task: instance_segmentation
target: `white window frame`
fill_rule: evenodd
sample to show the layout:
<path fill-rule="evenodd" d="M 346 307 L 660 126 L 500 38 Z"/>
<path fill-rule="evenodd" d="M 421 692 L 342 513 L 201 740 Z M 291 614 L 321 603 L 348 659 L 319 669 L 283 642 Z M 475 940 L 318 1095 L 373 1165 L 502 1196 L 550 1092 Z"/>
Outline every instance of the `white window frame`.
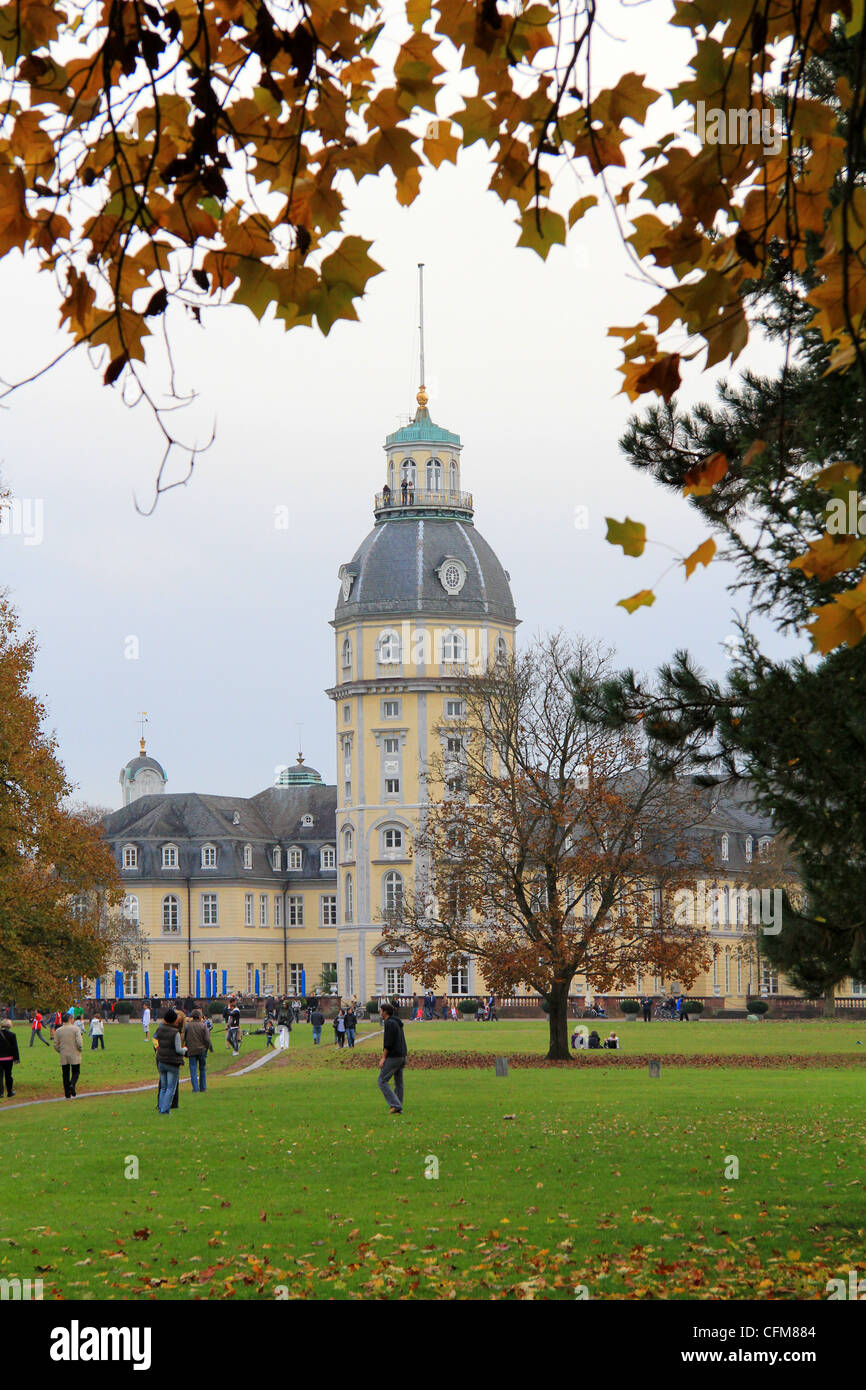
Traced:
<path fill-rule="evenodd" d="M 272 868 L 276 871 L 280 871 L 282 866 L 282 859 L 280 847 L 274 847 L 272 850 Z"/>
<path fill-rule="evenodd" d="M 291 894 L 287 896 L 287 924 L 291 927 L 304 927 L 304 897 L 300 894 Z"/>
<path fill-rule="evenodd" d="M 343 856 L 345 860 L 354 860 L 355 856 L 354 845 L 354 830 L 350 827 L 345 827 L 342 833 L 343 845 Z"/>
<path fill-rule="evenodd" d="M 124 845 L 122 853 L 122 865 L 124 870 L 134 869 L 138 869 L 138 850 L 137 846 L 131 845 Z"/>
<path fill-rule="evenodd" d="M 394 629 L 385 629 L 379 635 L 376 645 L 376 657 L 378 665 L 400 665 L 402 660 L 402 654 L 400 634 Z"/>
<path fill-rule="evenodd" d="M 344 671 L 347 670 L 351 671 L 353 651 L 351 638 L 347 634 L 343 639 L 341 646 L 341 667 Z"/>
<path fill-rule="evenodd" d="M 258 924 L 261 928 L 270 926 L 269 911 L 269 896 L 266 892 L 259 895 L 259 917 Z"/>
<path fill-rule="evenodd" d="M 251 844 L 245 844 L 243 851 L 243 868 L 250 871 L 253 867 L 253 849 Z"/>
<path fill-rule="evenodd" d="M 336 867 L 336 854 L 333 846 L 325 846 L 321 849 L 320 856 L 320 866 L 322 869 L 331 870 Z"/>
<path fill-rule="evenodd" d="M 174 935 L 179 934 L 182 928 L 182 919 L 180 898 L 175 894 L 165 894 L 162 900 L 161 914 L 162 930 L 165 935 Z"/>
<path fill-rule="evenodd" d="M 255 895 L 251 892 L 244 893 L 244 925 L 251 928 L 254 924 L 254 903 Z"/>
<path fill-rule="evenodd" d="M 288 866 L 289 870 L 297 871 L 303 869 L 303 852 L 299 847 L 295 846 L 289 849 L 288 854 Z"/>
<path fill-rule="evenodd" d="M 353 876 L 350 871 L 345 875 L 344 882 L 344 920 L 348 923 L 353 922 L 354 912 L 354 893 Z"/>
<path fill-rule="evenodd" d="M 217 847 L 209 842 L 201 847 L 201 868 L 205 869 L 217 868 Z"/>
<path fill-rule="evenodd" d="M 383 876 L 382 885 L 382 896 L 383 908 L 386 912 L 390 910 L 399 911 L 402 906 L 404 899 L 405 886 L 402 873 L 396 870 L 390 870 Z"/>
<path fill-rule="evenodd" d="M 721 859 L 723 862 L 727 862 L 729 858 L 729 835 L 726 833 L 721 836 Z"/>
<path fill-rule="evenodd" d="M 201 893 L 200 898 L 201 909 L 200 916 L 201 926 L 215 926 L 219 925 L 218 911 L 218 895 L 215 893 Z"/>
<path fill-rule="evenodd" d="M 382 715 L 383 719 L 396 719 L 401 717 L 401 700 L 385 699 L 382 703 Z"/>
<path fill-rule="evenodd" d="M 465 666 L 467 658 L 467 646 L 465 634 L 457 629 L 452 629 L 442 635 L 440 639 L 440 660 L 443 665 Z"/>
<path fill-rule="evenodd" d="M 320 922 L 323 927 L 337 926 L 337 894 L 326 894 L 321 896 L 320 905 Z"/>
<path fill-rule="evenodd" d="M 177 844 L 170 843 L 162 846 L 161 857 L 161 867 L 164 869 L 176 869 L 179 865 L 179 856 Z"/>

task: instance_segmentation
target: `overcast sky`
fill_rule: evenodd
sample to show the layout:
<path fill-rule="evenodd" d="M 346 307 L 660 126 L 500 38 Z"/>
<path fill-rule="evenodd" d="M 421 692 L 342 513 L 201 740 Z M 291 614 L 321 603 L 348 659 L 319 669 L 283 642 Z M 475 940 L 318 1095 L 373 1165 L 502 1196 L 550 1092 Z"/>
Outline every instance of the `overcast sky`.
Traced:
<path fill-rule="evenodd" d="M 216 424 L 216 439 L 187 486 L 167 493 L 149 518 L 136 513 L 134 498 L 149 504 L 161 444 L 145 409 L 129 410 L 79 353 L 15 396 L 0 414 L 0 472 L 16 498 L 40 500 L 45 523 L 41 545 L 14 535 L 0 538 L 0 576 L 40 647 L 35 679 L 67 769 L 83 799 L 112 807 L 119 804 L 118 770 L 138 749 L 137 711 L 148 710 L 148 750 L 167 768 L 169 790 L 249 795 L 271 783 L 275 765 L 295 759 L 301 723 L 306 760 L 334 781 L 334 708 L 323 692 L 334 679 L 332 629 L 338 566 L 349 560 L 373 524 L 372 495 L 383 484 L 383 437 L 414 409 L 418 358 L 416 262 L 426 262 L 427 370 L 432 418 L 463 439 L 462 485 L 475 494 L 475 522 L 509 571 L 523 636 L 560 627 L 604 639 L 625 663 L 648 671 L 684 644 L 717 675 L 725 670 L 724 638 L 733 631 L 727 572 L 717 563 L 688 581 L 669 573 L 653 607 L 629 616 L 615 601 L 655 582 L 671 558 L 651 546 L 639 560 L 605 543 L 605 515 L 643 519 L 651 536 L 687 554 L 707 533 L 685 504 L 633 473 L 617 446 L 631 408 L 619 391 L 617 346 L 606 329 L 637 320 L 654 298 L 635 280 L 607 212 L 592 212 L 568 248 L 554 248 L 546 263 L 516 245 L 515 215 L 485 190 L 484 146 L 430 175 L 411 209 L 396 208 L 391 179 L 367 179 L 351 196 L 350 230 L 374 239 L 371 254 L 386 270 L 371 281 L 356 324 L 339 324 L 325 340 L 316 331 L 259 324 L 243 308 L 204 313 L 204 327 L 172 320 L 180 383 L 199 395 L 181 431 L 204 440 Z M 0 266 L 0 375 L 8 380 L 34 369 L 61 346 L 52 282 L 16 256 Z M 689 56 L 687 43 L 665 25 L 666 4 L 617 11 L 606 61 L 618 70 L 646 71 L 657 84 L 675 78 Z M 683 402 L 710 396 L 713 377 L 695 372 L 681 393 Z M 770 363 L 769 351 L 757 344 L 741 362 Z M 289 507 L 289 528 L 275 528 L 275 508 Z M 575 508 L 588 507 L 589 529 L 576 529 Z M 579 195 L 572 183 L 564 192 L 565 207 Z"/>

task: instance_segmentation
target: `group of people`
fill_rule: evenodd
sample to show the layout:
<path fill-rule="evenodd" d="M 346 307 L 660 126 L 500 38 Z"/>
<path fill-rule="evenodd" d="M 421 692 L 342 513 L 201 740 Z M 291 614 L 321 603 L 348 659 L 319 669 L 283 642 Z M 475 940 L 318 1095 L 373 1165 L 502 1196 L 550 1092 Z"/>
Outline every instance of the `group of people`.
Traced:
<path fill-rule="evenodd" d="M 178 1107 L 178 1089 L 181 1069 L 188 1060 L 192 1092 L 199 1093 L 207 1090 L 207 1054 L 214 1050 L 211 1038 L 212 1024 L 210 1018 L 204 1019 L 201 1009 L 194 1007 L 188 1017 L 184 1011 L 168 1006 L 154 1031 L 153 1044 L 159 1080 L 157 1104 L 159 1114 L 167 1114 Z"/>
<path fill-rule="evenodd" d="M 618 1050 L 620 1046 L 619 1038 L 615 1031 L 611 1031 L 608 1037 L 602 1042 L 599 1033 L 594 1029 L 587 1034 L 585 1029 L 577 1028 L 573 1033 L 571 1039 L 571 1046 L 573 1050 L 585 1049 L 594 1050 L 602 1048 Z"/>

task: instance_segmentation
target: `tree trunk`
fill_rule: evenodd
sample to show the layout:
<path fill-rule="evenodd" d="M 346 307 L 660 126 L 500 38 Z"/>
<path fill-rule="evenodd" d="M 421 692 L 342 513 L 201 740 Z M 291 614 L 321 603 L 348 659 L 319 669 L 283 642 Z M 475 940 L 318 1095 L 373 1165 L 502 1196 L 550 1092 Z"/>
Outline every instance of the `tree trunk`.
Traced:
<path fill-rule="evenodd" d="M 824 1017 L 832 1019 L 835 1018 L 835 987 L 831 987 L 824 993 Z"/>
<path fill-rule="evenodd" d="M 546 1060 L 570 1060 L 571 1056 L 569 1047 L 568 1026 L 568 1008 L 569 982 L 559 982 L 555 981 L 545 998 L 549 1008 L 549 1049 Z"/>

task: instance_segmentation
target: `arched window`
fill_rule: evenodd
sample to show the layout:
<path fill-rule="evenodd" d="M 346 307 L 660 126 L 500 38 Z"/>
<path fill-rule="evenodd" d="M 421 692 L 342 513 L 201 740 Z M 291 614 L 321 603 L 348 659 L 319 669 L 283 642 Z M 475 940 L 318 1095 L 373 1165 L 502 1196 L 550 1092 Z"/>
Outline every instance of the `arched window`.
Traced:
<path fill-rule="evenodd" d="M 383 884 L 383 905 L 386 910 L 398 911 L 402 908 L 404 887 L 402 875 L 396 871 L 390 871 L 384 875 Z"/>
<path fill-rule="evenodd" d="M 294 847 L 289 850 L 288 861 L 288 868 L 291 870 L 298 870 L 302 869 L 303 859 L 302 849 Z"/>
<path fill-rule="evenodd" d="M 251 844 L 245 844 L 243 851 L 243 865 L 244 869 L 252 869 L 253 865 L 253 852 Z"/>
<path fill-rule="evenodd" d="M 180 930 L 180 901 L 174 894 L 164 896 L 162 906 L 162 920 L 163 930 L 167 932 L 176 932 Z"/>
<path fill-rule="evenodd" d="M 275 847 L 272 851 L 272 866 L 274 870 L 279 871 L 281 868 L 281 851 L 279 847 Z"/>
<path fill-rule="evenodd" d="M 400 636 L 395 630 L 386 630 L 380 634 L 377 645 L 377 657 L 379 664 L 399 664 L 401 659 Z"/>
<path fill-rule="evenodd" d="M 179 863 L 177 846 L 170 844 L 162 847 L 162 869 L 177 868 Z"/>
<path fill-rule="evenodd" d="M 389 461 L 388 470 L 388 484 L 391 491 L 393 494 L 394 488 L 394 464 L 393 459 Z"/>
<path fill-rule="evenodd" d="M 389 857 L 402 857 L 404 852 L 404 833 L 401 827 L 385 827 L 382 833 L 382 853 Z"/>
<path fill-rule="evenodd" d="M 456 492 L 458 487 L 458 467 L 455 459 L 451 459 L 449 465 L 449 488 L 452 492 Z"/>
<path fill-rule="evenodd" d="M 353 919 L 353 879 L 351 873 L 347 873 L 345 877 L 344 896 L 344 920 L 350 923 Z"/>
<path fill-rule="evenodd" d="M 426 469 L 427 485 L 428 490 L 437 492 L 441 490 L 442 482 L 442 468 L 441 461 L 435 457 L 428 460 Z"/>
<path fill-rule="evenodd" d="M 321 849 L 320 864 L 322 869 L 334 869 L 335 865 L 335 849 L 331 846 L 326 846 Z"/>
<path fill-rule="evenodd" d="M 350 670 L 352 665 L 352 641 L 347 635 L 343 640 L 341 650 L 341 662 L 343 670 Z"/>
<path fill-rule="evenodd" d="M 124 898 L 122 908 L 124 918 L 129 922 L 135 923 L 139 923 L 139 900 L 137 896 L 133 895 L 126 895 Z"/>
<path fill-rule="evenodd" d="M 401 467 L 401 482 L 406 481 L 410 487 L 414 488 L 416 483 L 416 464 L 411 458 L 403 459 Z"/>
<path fill-rule="evenodd" d="M 134 869 L 138 867 L 138 854 L 137 847 L 132 845 L 126 845 L 123 849 L 123 857 L 122 862 L 124 870 L 129 869 Z"/>
<path fill-rule="evenodd" d="M 201 855 L 201 868 L 217 868 L 217 851 L 216 846 L 210 844 L 202 846 Z"/>
<path fill-rule="evenodd" d="M 769 852 L 771 844 L 771 837 L 762 837 L 759 841 L 759 855 L 762 859 L 766 858 Z"/>
<path fill-rule="evenodd" d="M 313 823 L 313 818 L 311 814 L 305 813 L 301 819 L 301 827 L 312 827 Z"/>
<path fill-rule="evenodd" d="M 343 848 L 344 858 L 349 859 L 354 858 L 354 833 L 352 829 L 348 827 L 343 831 Z"/>
<path fill-rule="evenodd" d="M 452 664 L 463 664 L 466 659 L 466 640 L 463 632 L 453 631 L 445 634 L 442 639 L 441 658 L 443 663 Z"/>
<path fill-rule="evenodd" d="M 728 834 L 723 834 L 721 838 L 721 857 L 722 861 L 728 861 L 729 857 L 729 838 Z"/>
<path fill-rule="evenodd" d="M 507 643 L 504 637 L 500 635 L 496 640 L 495 651 L 495 659 L 497 664 L 505 664 L 508 660 L 508 648 Z"/>

